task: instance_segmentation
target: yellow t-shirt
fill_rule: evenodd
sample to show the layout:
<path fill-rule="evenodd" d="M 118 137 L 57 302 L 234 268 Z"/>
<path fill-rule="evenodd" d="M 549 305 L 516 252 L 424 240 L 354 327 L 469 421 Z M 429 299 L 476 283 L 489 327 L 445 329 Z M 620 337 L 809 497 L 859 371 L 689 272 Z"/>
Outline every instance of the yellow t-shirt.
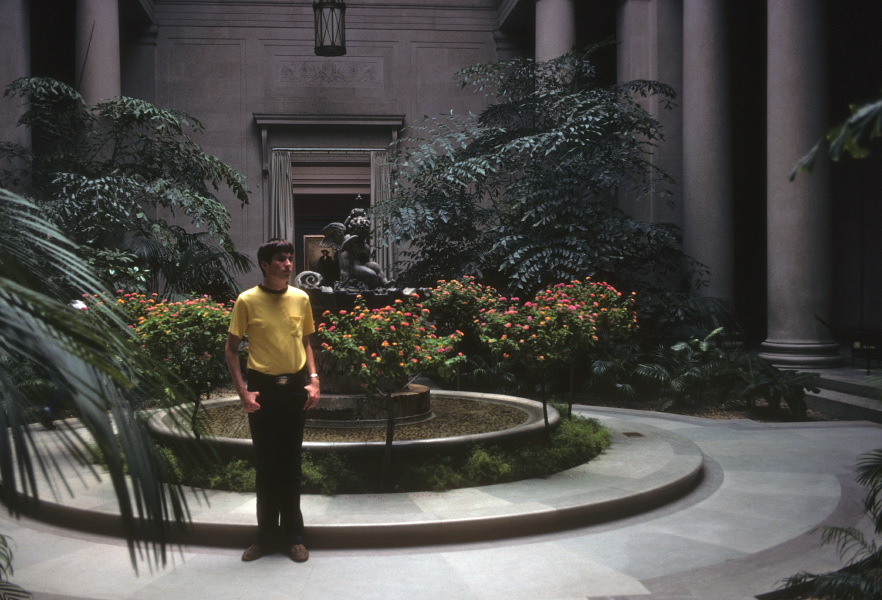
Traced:
<path fill-rule="evenodd" d="M 240 338 L 248 336 L 248 368 L 270 375 L 278 375 L 296 373 L 304 367 L 306 360 L 302 338 L 315 331 L 309 297 L 304 291 L 291 286 L 278 294 L 258 286 L 241 293 L 235 302 L 228 332 Z"/>

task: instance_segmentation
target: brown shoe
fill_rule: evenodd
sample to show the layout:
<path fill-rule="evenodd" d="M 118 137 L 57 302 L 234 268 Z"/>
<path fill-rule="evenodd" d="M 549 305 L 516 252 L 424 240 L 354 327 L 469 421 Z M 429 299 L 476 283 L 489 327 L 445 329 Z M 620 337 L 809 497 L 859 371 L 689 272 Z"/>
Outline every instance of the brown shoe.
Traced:
<path fill-rule="evenodd" d="M 290 558 L 295 562 L 306 562 L 309 557 L 309 552 L 303 544 L 296 544 L 291 546 L 289 553 Z"/>
<path fill-rule="evenodd" d="M 258 559 L 270 553 L 266 547 L 260 545 L 255 543 L 245 550 L 241 558 L 242 561 L 247 562 L 253 561 Z"/>

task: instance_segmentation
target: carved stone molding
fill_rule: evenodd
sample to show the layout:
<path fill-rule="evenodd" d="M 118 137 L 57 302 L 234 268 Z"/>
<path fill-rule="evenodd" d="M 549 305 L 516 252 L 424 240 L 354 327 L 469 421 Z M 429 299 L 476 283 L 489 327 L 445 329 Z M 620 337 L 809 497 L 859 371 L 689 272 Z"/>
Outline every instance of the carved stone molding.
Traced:
<path fill-rule="evenodd" d="M 317 126 L 329 129 L 349 129 L 354 127 L 373 128 L 389 132 L 390 141 L 394 142 L 398 137 L 398 132 L 404 127 L 405 115 L 340 114 L 270 114 L 254 113 L 254 120 L 260 131 L 261 143 L 261 160 L 263 176 L 267 178 L 269 171 L 269 158 L 271 151 L 269 144 L 269 132 L 270 128 L 291 127 L 313 127 Z"/>
<path fill-rule="evenodd" d="M 381 60 L 371 61 L 286 60 L 279 62 L 277 81 L 281 84 L 296 84 L 301 86 L 348 87 L 355 85 L 362 87 L 380 87 L 383 83 L 383 65 Z"/>

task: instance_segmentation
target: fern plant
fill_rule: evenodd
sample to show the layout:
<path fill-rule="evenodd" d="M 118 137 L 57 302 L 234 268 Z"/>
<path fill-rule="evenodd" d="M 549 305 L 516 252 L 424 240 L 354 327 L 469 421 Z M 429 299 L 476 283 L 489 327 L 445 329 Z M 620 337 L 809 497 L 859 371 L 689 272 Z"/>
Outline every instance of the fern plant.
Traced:
<path fill-rule="evenodd" d="M 656 386 L 660 394 L 671 399 L 666 408 L 676 402 L 688 400 L 702 401 L 705 392 L 730 372 L 730 360 L 728 354 L 716 344 L 715 338 L 722 332 L 724 328 L 717 328 L 702 339 L 694 338 L 684 342 L 680 342 L 668 348 L 662 347 L 651 357 L 651 361 L 640 365 L 634 370 L 637 376 Z"/>
<path fill-rule="evenodd" d="M 780 369 L 760 357 L 745 354 L 740 359 L 735 372 L 740 380 L 740 390 L 738 397 L 746 400 L 748 406 L 753 407 L 756 399 L 762 397 L 774 411 L 779 410 L 782 401 L 786 403 L 795 418 L 804 419 L 806 415 L 805 391 L 819 393 L 817 383 L 820 377 L 817 373 L 811 373 Z"/>

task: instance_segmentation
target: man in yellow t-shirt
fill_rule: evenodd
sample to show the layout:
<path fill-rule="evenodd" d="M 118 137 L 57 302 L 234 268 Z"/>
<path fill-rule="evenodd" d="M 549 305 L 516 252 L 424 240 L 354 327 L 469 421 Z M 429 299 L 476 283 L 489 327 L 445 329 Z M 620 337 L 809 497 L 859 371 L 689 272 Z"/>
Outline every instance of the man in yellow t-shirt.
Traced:
<path fill-rule="evenodd" d="M 255 452 L 258 532 L 257 539 L 242 555 L 242 561 L 251 561 L 281 549 L 297 563 L 308 560 L 308 551 L 305 547 L 303 517 L 300 509 L 301 453 L 306 412 L 319 402 L 320 388 L 309 336 L 315 331 L 309 298 L 304 292 L 287 284 L 293 269 L 293 245 L 287 240 L 271 239 L 259 248 L 257 258 L 265 279 L 261 284 L 240 294 L 234 306 L 225 349 L 226 362 L 243 408 L 247 412 Z M 247 384 L 241 370 L 238 353 L 241 341 L 247 335 L 248 344 Z"/>

